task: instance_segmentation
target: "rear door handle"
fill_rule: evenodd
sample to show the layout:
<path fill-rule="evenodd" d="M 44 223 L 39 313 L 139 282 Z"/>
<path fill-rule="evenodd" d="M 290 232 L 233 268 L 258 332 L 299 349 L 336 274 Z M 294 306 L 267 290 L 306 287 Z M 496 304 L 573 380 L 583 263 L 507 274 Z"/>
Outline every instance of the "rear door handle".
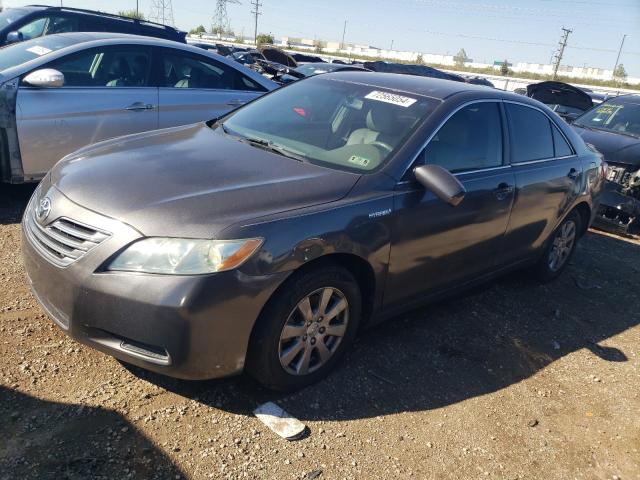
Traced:
<path fill-rule="evenodd" d="M 151 110 L 155 108 L 154 105 L 148 104 L 146 104 L 142 102 L 136 102 L 124 108 L 126 109 L 124 110 L 131 111 Z"/>
<path fill-rule="evenodd" d="M 514 191 L 514 187 L 513 186 L 503 182 L 498 185 L 498 186 L 493 192 L 495 196 L 498 200 L 503 200 L 507 198 Z"/>
<path fill-rule="evenodd" d="M 243 105 L 247 102 L 245 100 L 237 99 L 233 99 L 235 100 L 230 100 L 227 104 L 227 105 L 232 106 L 238 106 Z"/>
<path fill-rule="evenodd" d="M 579 173 L 577 169 L 573 168 L 572 167 L 567 175 L 569 179 L 575 180 L 578 179 L 579 175 Z"/>

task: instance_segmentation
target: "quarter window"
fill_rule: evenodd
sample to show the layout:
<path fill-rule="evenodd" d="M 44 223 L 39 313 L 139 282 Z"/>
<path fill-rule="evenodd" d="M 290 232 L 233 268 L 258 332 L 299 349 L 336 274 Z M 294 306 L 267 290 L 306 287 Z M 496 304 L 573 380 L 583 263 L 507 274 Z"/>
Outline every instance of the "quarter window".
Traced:
<path fill-rule="evenodd" d="M 440 129 L 425 149 L 423 153 L 424 163 L 440 165 L 452 172 L 472 170 L 501 166 L 503 162 L 503 140 L 501 116 L 498 103 L 492 102 L 481 102 L 472 104 L 455 113 Z"/>
<path fill-rule="evenodd" d="M 230 66 L 203 57 L 182 55 L 178 53 L 164 53 L 163 58 L 163 77 L 160 82 L 161 86 L 166 87 L 195 89 L 208 89 L 254 91 L 265 91 L 262 87 Z"/>
<path fill-rule="evenodd" d="M 553 138 L 554 142 L 555 157 L 561 157 L 573 155 L 573 151 L 565 139 L 556 126 L 552 125 Z"/>
<path fill-rule="evenodd" d="M 150 50 L 131 46 L 88 50 L 77 54 L 73 54 L 48 64 L 48 68 L 54 68 L 65 75 L 65 86 L 80 87 L 141 87 L 148 86 L 148 82 L 151 65 Z"/>
<path fill-rule="evenodd" d="M 531 161 L 545 159 L 554 157 L 554 144 L 551 127 L 549 120 L 545 115 L 537 110 L 525 106 L 507 103 L 505 105 L 509 117 L 511 129 L 511 144 L 512 160 L 514 163 Z"/>

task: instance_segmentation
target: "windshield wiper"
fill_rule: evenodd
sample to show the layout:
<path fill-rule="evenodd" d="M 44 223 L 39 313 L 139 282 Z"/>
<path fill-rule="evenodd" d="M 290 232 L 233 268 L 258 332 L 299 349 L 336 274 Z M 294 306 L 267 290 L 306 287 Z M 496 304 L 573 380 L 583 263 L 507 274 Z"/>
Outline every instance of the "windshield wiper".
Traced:
<path fill-rule="evenodd" d="M 250 137 L 242 137 L 241 140 L 253 145 L 283 156 L 291 158 L 302 162 L 306 161 L 304 155 L 287 147 L 280 145 L 268 140 Z"/>

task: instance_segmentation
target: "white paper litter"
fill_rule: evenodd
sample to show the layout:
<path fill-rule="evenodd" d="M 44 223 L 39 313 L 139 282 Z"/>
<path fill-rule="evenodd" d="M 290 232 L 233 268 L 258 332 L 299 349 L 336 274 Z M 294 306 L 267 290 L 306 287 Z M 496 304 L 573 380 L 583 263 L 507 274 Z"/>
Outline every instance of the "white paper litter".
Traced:
<path fill-rule="evenodd" d="M 45 47 L 40 46 L 36 45 L 27 49 L 27 51 L 31 52 L 39 56 L 41 56 L 51 52 L 52 50 Z"/>
<path fill-rule="evenodd" d="M 306 426 L 297 419 L 293 417 L 273 402 L 268 402 L 261 405 L 253 411 L 255 416 L 275 433 L 281 437 L 288 440 L 294 440 L 298 438 L 304 433 Z"/>

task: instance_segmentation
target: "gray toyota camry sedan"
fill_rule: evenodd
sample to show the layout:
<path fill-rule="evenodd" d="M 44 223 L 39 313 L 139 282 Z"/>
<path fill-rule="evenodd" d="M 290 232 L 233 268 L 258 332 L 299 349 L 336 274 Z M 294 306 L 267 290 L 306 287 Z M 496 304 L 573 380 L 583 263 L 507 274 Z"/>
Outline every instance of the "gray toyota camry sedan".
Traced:
<path fill-rule="evenodd" d="M 36 189 L 23 218 L 24 262 L 35 295 L 54 322 L 72 338 L 127 362 L 177 378 L 205 379 L 247 372 L 267 387 L 292 390 L 318 380 L 335 367 L 361 329 L 417 305 L 453 293 L 507 271 L 526 267 L 544 281 L 552 280 L 566 267 L 577 243 L 593 219 L 603 181 L 603 162 L 556 114 L 537 101 L 505 92 L 456 82 L 402 75 L 359 72 L 331 73 L 306 79 L 268 94 L 227 115 L 208 122 L 122 137 L 81 149 L 58 163 Z"/>

